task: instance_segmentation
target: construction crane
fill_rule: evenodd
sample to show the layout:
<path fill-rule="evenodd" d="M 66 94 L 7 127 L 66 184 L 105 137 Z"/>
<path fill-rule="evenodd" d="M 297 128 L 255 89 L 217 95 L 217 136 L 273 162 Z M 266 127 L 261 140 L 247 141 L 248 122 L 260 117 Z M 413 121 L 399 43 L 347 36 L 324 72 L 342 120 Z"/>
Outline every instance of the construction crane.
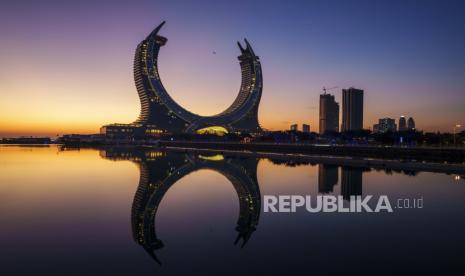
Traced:
<path fill-rule="evenodd" d="M 327 91 L 332 90 L 338 88 L 337 86 L 329 88 L 323 87 L 322 91 L 323 89 L 325 95 L 327 93 Z"/>

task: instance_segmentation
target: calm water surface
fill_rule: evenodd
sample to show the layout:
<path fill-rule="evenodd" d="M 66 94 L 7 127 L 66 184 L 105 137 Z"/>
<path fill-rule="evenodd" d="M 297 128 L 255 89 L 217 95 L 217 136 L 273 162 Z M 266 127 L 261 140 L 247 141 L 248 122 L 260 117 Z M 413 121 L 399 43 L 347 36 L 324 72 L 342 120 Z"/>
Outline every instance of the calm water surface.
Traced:
<path fill-rule="evenodd" d="M 426 172 L 394 172 L 313 164 L 301 164 L 265 159 L 245 158 L 140 150 L 126 148 L 99 150 L 92 149 L 62 150 L 54 146 L 42 147 L 0 146 L 0 275 L 177 275 L 182 274 L 245 275 L 258 274 L 279 275 L 340 274 L 371 275 L 432 274 L 443 275 L 449 272 L 465 275 L 465 181 L 460 176 Z M 292 214 L 263 213 L 263 195 L 316 195 L 320 193 L 341 195 L 347 198 L 351 195 L 387 195 L 394 203 L 398 198 L 423 199 L 423 209 L 394 209 L 394 213 L 309 213 L 303 210 Z"/>

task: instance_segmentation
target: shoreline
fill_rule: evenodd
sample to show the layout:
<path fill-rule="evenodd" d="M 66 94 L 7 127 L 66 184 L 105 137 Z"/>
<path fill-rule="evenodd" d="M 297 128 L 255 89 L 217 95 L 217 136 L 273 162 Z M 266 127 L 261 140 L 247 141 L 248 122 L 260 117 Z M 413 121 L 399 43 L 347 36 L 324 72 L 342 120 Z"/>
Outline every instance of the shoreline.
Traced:
<path fill-rule="evenodd" d="M 253 157 L 277 160 L 292 160 L 298 162 L 307 162 L 311 163 L 332 165 L 345 166 L 364 168 L 370 168 L 396 171 L 433 172 L 451 174 L 465 174 L 465 165 L 444 163 L 436 163 L 412 161 L 406 161 L 379 159 L 356 158 L 345 156 L 335 156 L 315 155 L 284 153 L 260 152 L 239 151 L 229 150 L 209 149 L 170 147 L 165 147 L 161 148 L 150 146 L 146 146 L 155 149 L 163 149 L 174 152 L 192 153 L 199 154 L 203 153 L 212 154 L 212 153 L 238 157 Z"/>
<path fill-rule="evenodd" d="M 380 149 L 377 147 L 355 146 L 335 146 L 296 145 L 294 144 L 287 145 L 265 144 L 214 143 L 208 142 L 176 142 L 160 141 L 155 144 L 141 144 L 137 145 L 127 144 L 108 144 L 104 145 L 74 144 L 70 145 L 62 144 L 0 144 L 0 146 L 8 146 L 31 147 L 63 146 L 68 149 L 89 148 L 99 149 L 112 148 L 137 148 L 176 152 L 200 154 L 219 154 L 227 156 L 240 157 L 252 157 L 284 161 L 305 162 L 319 164 L 323 164 L 387 170 L 421 172 L 421 171 L 451 174 L 461 174 L 465 175 L 465 161 L 463 158 L 461 163 L 451 163 L 445 160 L 432 162 L 425 160 L 404 160 L 397 158 L 390 159 L 386 158 L 357 155 L 353 156 L 342 154 L 324 154 L 300 152 L 286 152 L 281 150 L 291 148 L 311 147 L 312 149 L 317 147 L 329 150 L 336 148 L 343 149 L 351 148 L 352 149 Z M 265 146 L 273 146 L 274 151 L 266 151 L 262 148 L 258 150 L 250 150 L 244 148 L 254 148 L 258 145 Z M 461 155 L 465 150 L 459 149 L 443 149 L 439 148 L 438 151 L 458 151 Z M 238 149 L 214 148 L 223 145 L 227 145 L 240 148 Z M 437 149 L 427 148 L 420 149 L 433 152 Z M 405 148 L 396 148 L 402 150 Z"/>

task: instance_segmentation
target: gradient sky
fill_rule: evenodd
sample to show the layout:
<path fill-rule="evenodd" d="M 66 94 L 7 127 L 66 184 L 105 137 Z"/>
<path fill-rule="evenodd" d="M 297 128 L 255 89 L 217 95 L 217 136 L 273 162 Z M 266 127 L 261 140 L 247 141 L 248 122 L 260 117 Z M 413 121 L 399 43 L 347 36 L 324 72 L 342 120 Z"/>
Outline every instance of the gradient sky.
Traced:
<path fill-rule="evenodd" d="M 370 127 L 380 117 L 414 116 L 418 129 L 450 131 L 455 123 L 465 123 L 465 1 L 171 1 L 18 1 L 0 3 L 0 136 L 33 135 L 52 135 L 70 133 L 96 133 L 101 125 L 115 122 L 130 123 L 138 117 L 140 106 L 132 75 L 132 66 L 135 47 L 162 20 L 168 21 L 159 34 L 169 39 L 160 52 L 160 74 L 167 90 L 177 102 L 191 111 L 203 115 L 219 113 L 230 105 L 238 93 L 240 82 L 240 70 L 237 59 L 239 52 L 235 42 L 247 37 L 262 62 L 264 86 L 259 116 L 262 126 L 271 130 L 287 129 L 291 123 L 310 123 L 314 131 L 318 131 L 318 100 L 323 86 L 353 87 L 365 89 L 365 128 Z M 331 90 L 341 102 L 341 90 Z"/>

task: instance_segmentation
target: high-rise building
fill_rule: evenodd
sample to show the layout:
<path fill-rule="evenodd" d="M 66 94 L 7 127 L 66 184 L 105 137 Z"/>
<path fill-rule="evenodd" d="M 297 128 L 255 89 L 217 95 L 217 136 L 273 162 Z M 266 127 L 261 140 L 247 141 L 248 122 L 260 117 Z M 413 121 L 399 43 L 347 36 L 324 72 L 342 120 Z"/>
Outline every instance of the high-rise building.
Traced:
<path fill-rule="evenodd" d="M 406 120 L 404 116 L 400 116 L 398 130 L 401 131 L 406 131 L 407 129 Z"/>
<path fill-rule="evenodd" d="M 298 124 L 292 124 L 290 127 L 290 131 L 297 131 L 298 129 Z"/>
<path fill-rule="evenodd" d="M 415 122 L 413 118 L 412 117 L 409 117 L 408 121 L 407 119 L 407 126 L 408 130 L 414 130 L 416 129 L 415 124 Z"/>
<path fill-rule="evenodd" d="M 342 90 L 342 131 L 363 130 L 363 97 L 364 91 L 360 89 L 352 88 L 345 89 Z"/>
<path fill-rule="evenodd" d="M 201 133 L 210 128 L 221 128 L 228 132 L 236 132 L 257 133 L 262 131 L 258 121 L 258 109 L 262 93 L 263 80 L 260 60 L 253 50 L 249 42 L 245 39 L 245 46 L 238 42 L 240 53 L 238 59 L 241 70 L 242 80 L 238 95 L 232 104 L 223 112 L 210 116 L 202 116 L 192 113 L 181 106 L 169 95 L 160 78 L 158 64 L 160 49 L 167 43 L 168 39 L 158 34 L 165 22 L 157 27 L 143 40 L 137 46 L 134 58 L 134 78 L 141 105 L 140 117 L 131 124 L 116 124 L 106 125 L 101 128 L 101 133 L 110 136 L 127 134 L 129 129 L 129 133 L 141 133 L 141 135 L 130 135 L 134 137 L 155 133 Z"/>
<path fill-rule="evenodd" d="M 335 100 L 334 95 L 328 94 L 320 94 L 319 113 L 319 133 L 324 134 L 328 132 L 339 132 L 339 104 Z"/>
<path fill-rule="evenodd" d="M 395 123 L 395 119 L 389 118 L 383 118 L 378 120 L 377 128 L 377 132 L 384 133 L 389 131 L 394 132 L 397 130 L 397 127 Z"/>
<path fill-rule="evenodd" d="M 305 133 L 310 133 L 310 125 L 306 124 L 303 124 L 302 127 L 302 131 Z"/>

